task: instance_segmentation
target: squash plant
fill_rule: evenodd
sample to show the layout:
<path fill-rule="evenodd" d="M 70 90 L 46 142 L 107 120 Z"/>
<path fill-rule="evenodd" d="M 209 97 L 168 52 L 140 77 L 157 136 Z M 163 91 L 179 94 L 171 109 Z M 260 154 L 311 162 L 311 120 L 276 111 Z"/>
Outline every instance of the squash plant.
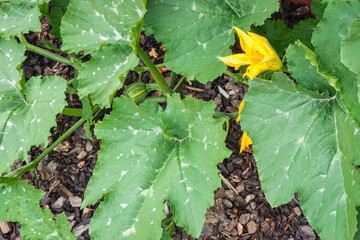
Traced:
<path fill-rule="evenodd" d="M 22 224 L 21 235 L 26 239 L 40 239 L 48 235 L 53 239 L 75 239 L 63 213 L 54 222 L 50 209 L 41 209 L 38 203 L 44 193 L 18 179 L 22 174 L 33 169 L 40 160 L 83 123 L 88 131 L 91 124 L 95 125 L 95 134 L 102 142 L 97 164 L 84 197 L 83 208 L 105 196 L 90 222 L 90 235 L 95 239 L 169 239 L 171 232 L 164 232 L 160 223 L 165 217 L 163 210 L 165 200 L 173 214 L 172 221 L 195 237 L 200 236 L 207 208 L 213 205 L 213 191 L 220 186 L 216 165 L 231 154 L 224 142 L 227 132 L 223 130 L 224 118 L 213 118 L 215 104 L 187 97 L 183 100 L 167 83 L 146 54 L 138 45 L 142 29 L 154 35 L 167 48 L 164 64 L 174 72 L 203 83 L 213 80 L 225 72 L 227 67 L 216 57 L 230 55 L 229 46 L 234 43 L 233 25 L 245 31 L 252 30 L 266 37 L 280 55 L 286 51 L 288 75 L 277 72 L 272 75 L 271 81 L 257 78 L 251 81 L 241 118 L 242 127 L 253 140 L 254 152 L 264 193 L 273 207 L 287 202 L 298 192 L 303 211 L 310 223 L 323 239 L 352 239 L 357 231 L 356 208 L 359 204 L 359 174 L 354 164 L 359 164 L 360 127 L 359 88 L 360 61 L 355 49 L 360 47 L 360 1 L 313 0 L 312 11 L 317 18 L 302 22 L 293 29 L 288 29 L 279 21 L 264 20 L 279 8 L 278 0 L 210 0 L 204 1 L 146 0 L 80 0 L 52 1 L 53 11 L 48 12 L 49 0 L 0 0 L 0 173 L 0 220 L 17 221 Z M 77 93 L 82 102 L 81 119 L 32 162 L 14 171 L 9 170 L 15 159 L 24 160 L 32 144 L 46 146 L 50 128 L 55 126 L 55 115 L 59 113 L 70 114 L 75 110 L 66 108 L 65 92 Z M 32 77 L 26 82 L 21 67 L 26 49 L 74 67 L 77 71 L 76 78 L 68 82 L 58 77 Z M 52 34 L 63 40 L 61 51 L 67 54 L 66 58 L 29 44 L 23 34 L 40 30 L 39 18 L 46 15 L 53 26 Z M 115 92 L 121 88 L 128 71 L 137 68 L 140 57 L 157 82 L 155 86 L 137 82 L 126 91 L 126 96 L 115 98 Z M 109 106 L 114 110 L 101 121 L 94 124 L 93 118 L 100 110 Z M 161 89 L 163 98 L 149 98 L 146 93 L 154 89 Z M 80 57 L 91 53 L 91 60 L 83 63 Z M 157 102 L 167 102 L 165 111 Z"/>

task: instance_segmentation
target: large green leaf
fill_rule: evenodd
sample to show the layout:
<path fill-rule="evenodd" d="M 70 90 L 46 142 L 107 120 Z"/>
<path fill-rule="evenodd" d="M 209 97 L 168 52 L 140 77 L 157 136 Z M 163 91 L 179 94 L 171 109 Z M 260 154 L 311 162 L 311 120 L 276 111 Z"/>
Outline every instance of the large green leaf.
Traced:
<path fill-rule="evenodd" d="M 322 239 L 332 240 L 343 239 L 351 239 L 355 233 L 357 224 L 355 206 L 360 204 L 360 174 L 352 162 L 355 158 L 359 163 L 360 155 L 360 131 L 339 98 L 303 92 L 297 93 L 295 84 L 282 73 L 275 73 L 271 81 L 262 81 L 258 79 L 250 82 L 250 88 L 245 98 L 245 105 L 241 115 L 242 127 L 253 141 L 253 147 L 262 187 L 267 199 L 273 207 L 291 201 L 294 193 L 298 192 L 301 206 L 308 221 Z"/>
<path fill-rule="evenodd" d="M 47 139 L 50 134 L 50 128 L 56 126 L 55 117 L 57 113 L 61 112 L 66 104 L 65 97 L 66 81 L 60 77 L 52 76 L 41 79 L 40 77 L 33 77 L 24 85 L 24 92 L 26 97 L 20 96 L 16 98 L 6 91 L 0 90 L 0 160 L 0 172 L 8 171 L 10 166 L 15 160 L 20 158 L 22 160 L 26 159 L 27 152 L 32 145 L 38 145 L 47 146 Z"/>
<path fill-rule="evenodd" d="M 61 24 L 61 20 L 65 13 L 70 0 L 52 0 L 52 4 L 51 11 L 49 16 L 49 20 L 52 26 L 51 32 L 50 33 L 56 37 L 59 38 L 61 38 L 60 29 Z"/>
<path fill-rule="evenodd" d="M 131 37 L 132 29 L 137 26 L 142 19 L 146 9 L 142 0 L 128 0 L 124 1 L 106 0 L 70 0 L 67 10 L 62 20 L 61 29 L 61 34 L 63 41 L 62 48 L 69 51 L 74 52 L 84 51 L 85 54 L 90 53 L 99 48 L 104 43 L 117 43 L 128 44 L 139 37 L 138 35 Z"/>
<path fill-rule="evenodd" d="M 352 117 L 354 118 L 358 125 L 360 125 L 360 99 L 358 98 L 359 92 L 356 75 L 343 64 L 341 62 L 341 42 L 349 33 L 349 29 L 351 22 L 360 17 L 360 2 L 356 0 L 349 0 L 345 1 L 332 1 L 325 10 L 322 21 L 318 25 L 313 34 L 312 42 L 315 47 L 315 52 L 318 57 L 319 62 L 318 69 L 328 80 L 331 85 L 340 91 L 342 101 L 349 110 Z"/>
<path fill-rule="evenodd" d="M 70 226 L 67 221 L 64 213 L 57 216 L 56 223 L 53 219 L 53 215 L 48 208 L 43 210 L 40 208 L 39 203 L 44 193 L 43 191 L 35 189 L 32 185 L 28 185 L 25 181 L 20 181 L 13 185 L 4 187 L 0 192 L 1 196 L 0 201 L 1 208 L 0 209 L 0 222 L 4 221 L 5 218 L 7 221 L 18 222 L 22 224 L 20 231 L 21 236 L 26 239 L 42 239 L 61 240 L 76 239 L 75 233 L 70 231 Z"/>
<path fill-rule="evenodd" d="M 245 31 L 249 30 L 252 24 L 259 25 L 276 10 L 278 10 L 278 0 L 247 0 L 243 1 L 233 0 L 182 0 L 184 1 L 170 0 L 166 1 L 160 0 L 153 0 L 148 2 L 148 12 L 145 17 L 145 24 L 155 31 L 155 36 L 167 49 L 164 62 L 171 69 L 186 76 L 190 79 L 196 79 L 203 83 L 211 81 L 223 73 L 227 67 L 216 57 L 230 55 L 231 53 L 228 47 L 234 42 L 232 26 L 239 27 Z"/>
<path fill-rule="evenodd" d="M 316 55 L 312 51 L 299 41 L 294 44 L 296 45 L 291 45 L 287 48 L 287 52 L 288 68 L 290 72 L 292 77 L 298 80 L 298 89 L 302 90 L 306 89 L 312 91 L 324 92 L 327 91 L 331 96 L 335 95 L 335 89 L 329 85 L 327 79 L 317 73 L 317 64 Z"/>
<path fill-rule="evenodd" d="M 0 89 L 1 97 L 6 91 L 6 95 L 16 99 L 21 98 L 21 94 L 22 88 L 20 83 L 23 74 L 22 71 L 19 71 L 21 64 L 26 58 L 24 54 L 25 52 L 25 48 L 22 44 L 18 44 L 15 39 L 9 40 L 0 39 Z"/>
<path fill-rule="evenodd" d="M 290 44 L 294 44 L 295 40 L 299 40 L 310 49 L 314 49 L 311 43 L 311 37 L 316 25 L 318 21 L 314 19 L 308 19 L 301 22 L 295 25 L 293 29 L 288 28 L 284 22 L 280 20 L 271 20 L 267 19 L 263 25 L 256 27 L 252 27 L 252 31 L 267 38 L 272 47 L 275 49 L 279 56 L 283 55 L 284 51 Z"/>
<path fill-rule="evenodd" d="M 50 134 L 49 131 L 52 126 L 56 125 L 55 118 L 55 114 L 60 113 L 66 104 L 64 92 L 66 88 L 66 83 L 64 79 L 55 76 L 42 78 L 38 77 L 31 78 L 25 85 L 23 90 L 19 82 L 22 78 L 22 72 L 18 70 L 21 63 L 24 59 L 24 47 L 16 43 L 16 40 L 8 40 L 0 39 L 0 142 L 0 173 L 4 172 L 9 170 L 11 164 L 18 158 L 23 160 L 27 157 L 27 152 L 33 144 L 47 146 L 47 138 Z"/>
<path fill-rule="evenodd" d="M 356 50 L 360 49 L 360 18 L 358 18 L 351 23 L 349 33 L 349 37 L 342 40 L 341 45 L 341 62 L 346 66 L 352 71 L 358 75 L 358 79 L 360 76 L 360 51 L 356 51 Z"/>
<path fill-rule="evenodd" d="M 129 70 L 138 64 L 138 58 L 132 53 L 133 49 L 127 44 L 119 44 L 102 47 L 100 51 L 95 52 L 92 56 L 91 61 L 83 63 L 78 73 L 79 86 L 78 88 L 79 94 L 82 98 L 89 94 L 94 104 L 98 104 L 103 107 L 109 107 L 116 90 L 122 87 L 122 84 L 119 77 L 123 79 L 125 78 Z"/>
<path fill-rule="evenodd" d="M 21 33 L 26 33 L 30 31 L 41 31 L 41 26 L 39 18 L 42 15 L 37 7 L 37 0 L 28 1 L 30 0 L 18 0 L 16 1 L 10 1 L 5 3 L 0 9 L 0 37 L 8 38 L 15 35 L 19 35 Z"/>
<path fill-rule="evenodd" d="M 156 103 L 146 103 L 136 106 L 131 99 L 123 97 L 114 101 L 114 109 L 110 116 L 106 116 L 102 123 L 97 124 L 95 131 L 98 138 L 102 139 L 102 144 L 96 168 L 88 185 L 83 206 L 94 203 L 105 194 L 105 199 L 100 205 L 93 217 L 90 226 L 91 236 L 95 239 L 160 239 L 162 235 L 161 220 L 166 217 L 163 211 L 165 199 L 170 206 L 176 224 L 183 227 L 191 234 L 196 237 L 200 235 L 203 225 L 207 208 L 213 205 L 213 191 L 220 186 L 220 180 L 217 176 L 217 164 L 230 154 L 224 143 L 226 132 L 222 130 L 223 119 L 214 119 L 212 115 L 215 104 L 193 99 L 189 97 L 181 101 L 177 94 L 168 99 L 167 107 L 165 111 Z"/>

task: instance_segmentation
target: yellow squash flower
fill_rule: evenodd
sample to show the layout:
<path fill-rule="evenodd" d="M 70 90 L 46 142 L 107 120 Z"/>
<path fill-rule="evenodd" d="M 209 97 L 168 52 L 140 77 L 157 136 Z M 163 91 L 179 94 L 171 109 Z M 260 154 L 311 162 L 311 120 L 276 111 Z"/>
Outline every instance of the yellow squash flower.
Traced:
<path fill-rule="evenodd" d="M 245 65 L 249 65 L 244 76 L 248 76 L 252 80 L 259 74 L 264 71 L 276 71 L 281 70 L 282 66 L 282 62 L 275 51 L 268 42 L 266 38 L 251 32 L 246 33 L 235 26 L 234 28 L 237 32 L 239 36 L 240 42 L 242 49 L 245 53 L 231 55 L 226 57 L 217 57 L 223 62 L 230 67 L 234 67 L 236 71 L 240 66 Z"/>
<path fill-rule="evenodd" d="M 246 148 L 253 143 L 252 141 L 244 131 L 243 133 L 241 143 L 240 149 L 240 153 Z M 240 114 L 244 105 L 244 101 L 243 100 L 240 104 L 239 109 L 239 114 L 236 120 L 238 122 L 240 122 Z"/>

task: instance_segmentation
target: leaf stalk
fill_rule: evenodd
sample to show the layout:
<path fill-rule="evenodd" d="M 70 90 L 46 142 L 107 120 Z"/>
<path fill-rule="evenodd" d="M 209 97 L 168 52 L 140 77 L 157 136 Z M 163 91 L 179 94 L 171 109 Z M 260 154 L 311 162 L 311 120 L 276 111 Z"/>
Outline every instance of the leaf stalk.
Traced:
<path fill-rule="evenodd" d="M 172 92 L 172 91 L 169 87 L 165 81 L 163 77 L 154 64 L 147 55 L 141 48 L 138 44 L 136 47 L 136 50 L 138 54 L 148 68 L 155 80 L 165 95 L 167 97 L 171 96 Z"/>
<path fill-rule="evenodd" d="M 66 58 L 56 54 L 48 51 L 44 49 L 37 46 L 33 45 L 28 42 L 23 34 L 22 33 L 19 37 L 20 42 L 24 44 L 26 49 L 26 50 L 37 53 L 38 54 L 46 57 L 55 61 L 64 63 L 73 67 L 77 70 L 79 70 L 81 66 L 73 60 L 70 60 Z"/>

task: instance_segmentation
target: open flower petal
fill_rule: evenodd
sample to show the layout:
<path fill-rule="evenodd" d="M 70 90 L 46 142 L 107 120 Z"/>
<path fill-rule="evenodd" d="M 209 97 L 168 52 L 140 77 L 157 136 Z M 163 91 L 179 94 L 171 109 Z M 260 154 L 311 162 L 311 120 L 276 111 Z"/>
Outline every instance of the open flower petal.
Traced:
<path fill-rule="evenodd" d="M 245 33 L 245 32 L 240 29 L 236 27 L 233 27 L 236 31 L 239 37 L 240 43 L 242 49 L 247 55 L 251 55 L 250 53 L 254 51 L 254 42 L 250 36 Z"/>
<path fill-rule="evenodd" d="M 248 34 L 253 40 L 258 48 L 259 52 L 260 52 L 265 56 L 272 56 L 276 58 L 281 62 L 277 54 L 270 44 L 266 38 L 257 34 L 250 32 L 248 32 Z"/>
<path fill-rule="evenodd" d="M 236 54 L 225 57 L 217 57 L 228 66 L 233 67 L 234 67 L 236 71 L 240 66 L 245 65 L 249 65 L 251 64 L 251 60 L 244 54 Z"/>
<path fill-rule="evenodd" d="M 252 141 L 244 131 L 243 133 L 241 142 L 240 153 L 247 147 L 252 144 Z"/>
<path fill-rule="evenodd" d="M 220 60 L 224 62 L 227 66 L 234 67 L 236 71 L 240 66 L 245 65 L 250 65 L 244 75 L 250 77 L 251 80 L 255 78 L 259 74 L 264 71 L 279 71 L 282 67 L 282 63 L 280 59 L 275 51 L 271 46 L 266 38 L 251 32 L 246 33 L 240 29 L 236 27 L 234 28 L 239 36 L 240 42 L 242 49 L 245 53 L 239 54 L 235 54 L 230 56 L 224 57 L 219 57 Z"/>
<path fill-rule="evenodd" d="M 242 141 L 241 139 L 240 153 L 247 147 L 251 144 L 252 144 L 252 141 L 245 132 L 243 132 Z M 242 110 L 244 106 L 244 100 L 240 103 L 239 108 L 239 114 L 236 120 L 238 123 L 240 120 L 240 115 Z"/>
<path fill-rule="evenodd" d="M 262 72 L 268 70 L 267 65 L 268 64 L 259 63 L 261 64 L 251 65 L 247 68 L 245 75 L 244 73 L 244 76 L 247 76 L 251 79 L 249 80 L 253 80 L 258 75 Z"/>
<path fill-rule="evenodd" d="M 247 76 L 252 80 L 263 71 L 275 71 L 280 70 L 282 66 L 281 62 L 279 62 L 276 60 L 272 58 L 268 58 L 268 60 L 254 65 L 255 64 L 253 64 L 248 67 L 244 76 Z"/>

